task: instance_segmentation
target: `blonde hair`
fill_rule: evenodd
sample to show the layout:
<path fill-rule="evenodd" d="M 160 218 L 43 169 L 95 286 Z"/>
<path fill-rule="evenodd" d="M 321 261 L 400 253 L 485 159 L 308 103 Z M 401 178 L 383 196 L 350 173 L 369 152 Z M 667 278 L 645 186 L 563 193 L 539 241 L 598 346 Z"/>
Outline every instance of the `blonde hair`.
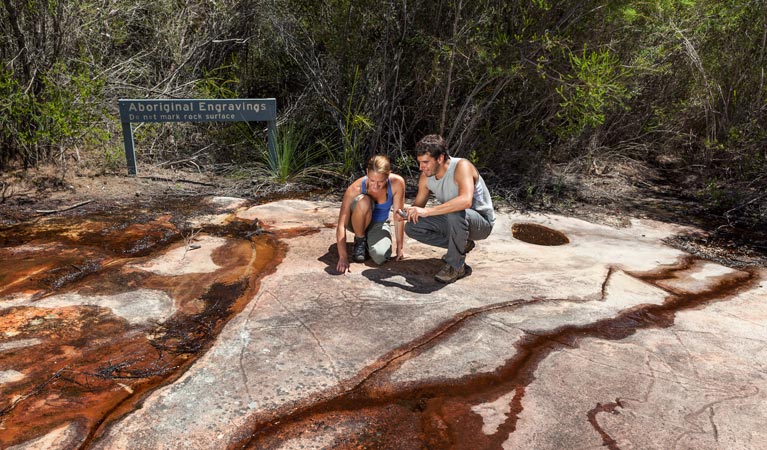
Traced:
<path fill-rule="evenodd" d="M 391 172 L 391 168 L 390 161 L 388 157 L 384 155 L 375 155 L 369 159 L 367 166 L 367 172 L 372 171 L 376 173 L 380 173 L 384 174 L 388 176 Z"/>

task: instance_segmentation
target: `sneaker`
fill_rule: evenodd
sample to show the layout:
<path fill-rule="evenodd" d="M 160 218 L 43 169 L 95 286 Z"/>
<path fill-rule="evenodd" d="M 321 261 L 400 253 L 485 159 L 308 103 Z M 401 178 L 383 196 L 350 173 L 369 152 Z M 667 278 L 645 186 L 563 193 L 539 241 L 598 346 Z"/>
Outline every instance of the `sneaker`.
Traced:
<path fill-rule="evenodd" d="M 465 276 L 465 265 L 462 265 L 460 269 L 457 270 L 449 264 L 445 264 L 439 272 L 435 275 L 435 279 L 442 283 L 451 283 Z"/>
<path fill-rule="evenodd" d="M 473 240 L 467 240 L 467 242 L 464 253 L 464 256 L 474 249 L 476 244 Z M 443 262 L 446 262 L 447 253 L 441 257 L 441 258 Z"/>
<path fill-rule="evenodd" d="M 352 256 L 353 261 L 360 263 L 366 261 L 367 245 L 367 241 L 366 236 L 360 237 L 354 236 L 354 242 Z"/>

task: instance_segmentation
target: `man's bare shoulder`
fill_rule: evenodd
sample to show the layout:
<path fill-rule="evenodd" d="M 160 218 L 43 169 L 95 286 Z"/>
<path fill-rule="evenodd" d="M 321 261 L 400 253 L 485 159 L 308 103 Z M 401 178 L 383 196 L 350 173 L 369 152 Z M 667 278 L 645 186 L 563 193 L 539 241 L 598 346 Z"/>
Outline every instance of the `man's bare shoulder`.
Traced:
<path fill-rule="evenodd" d="M 476 179 L 478 175 L 478 171 L 474 165 L 469 159 L 462 158 L 457 162 L 456 169 L 456 177 L 467 176 Z"/>
<path fill-rule="evenodd" d="M 467 169 L 474 169 L 475 167 L 471 161 L 469 159 L 465 158 L 459 158 L 457 162 L 456 169 L 462 168 Z"/>

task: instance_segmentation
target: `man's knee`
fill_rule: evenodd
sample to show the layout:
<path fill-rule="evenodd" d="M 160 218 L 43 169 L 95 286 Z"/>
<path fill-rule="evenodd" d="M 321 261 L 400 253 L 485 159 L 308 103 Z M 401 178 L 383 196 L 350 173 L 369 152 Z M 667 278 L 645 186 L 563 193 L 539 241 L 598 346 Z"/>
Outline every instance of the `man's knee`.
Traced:
<path fill-rule="evenodd" d="M 407 236 L 420 242 L 422 242 L 435 232 L 433 229 L 422 224 L 407 222 L 404 228 L 405 233 Z"/>
<path fill-rule="evenodd" d="M 447 222 L 451 227 L 457 225 L 463 225 L 467 223 L 467 216 L 465 210 L 461 210 L 446 214 Z"/>
<path fill-rule="evenodd" d="M 413 237 L 414 228 L 414 224 L 411 222 L 406 222 L 404 228 L 405 234 L 410 237 Z"/>

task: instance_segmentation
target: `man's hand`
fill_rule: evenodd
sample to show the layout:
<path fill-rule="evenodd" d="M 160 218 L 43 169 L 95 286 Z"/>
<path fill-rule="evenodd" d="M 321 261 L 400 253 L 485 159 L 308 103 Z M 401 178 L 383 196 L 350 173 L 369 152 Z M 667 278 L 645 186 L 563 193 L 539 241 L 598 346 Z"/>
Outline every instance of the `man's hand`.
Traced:
<path fill-rule="evenodd" d="M 395 261 L 400 261 L 406 258 L 402 249 L 398 249 L 397 252 L 395 259 Z"/>
<path fill-rule="evenodd" d="M 350 264 L 348 260 L 348 257 L 343 257 L 342 259 L 340 256 L 337 265 L 337 270 L 340 274 L 344 274 L 348 272 L 350 273 Z"/>
<path fill-rule="evenodd" d="M 417 223 L 419 217 L 429 217 L 429 209 L 420 207 L 412 206 L 407 211 L 407 220 L 410 222 Z"/>

